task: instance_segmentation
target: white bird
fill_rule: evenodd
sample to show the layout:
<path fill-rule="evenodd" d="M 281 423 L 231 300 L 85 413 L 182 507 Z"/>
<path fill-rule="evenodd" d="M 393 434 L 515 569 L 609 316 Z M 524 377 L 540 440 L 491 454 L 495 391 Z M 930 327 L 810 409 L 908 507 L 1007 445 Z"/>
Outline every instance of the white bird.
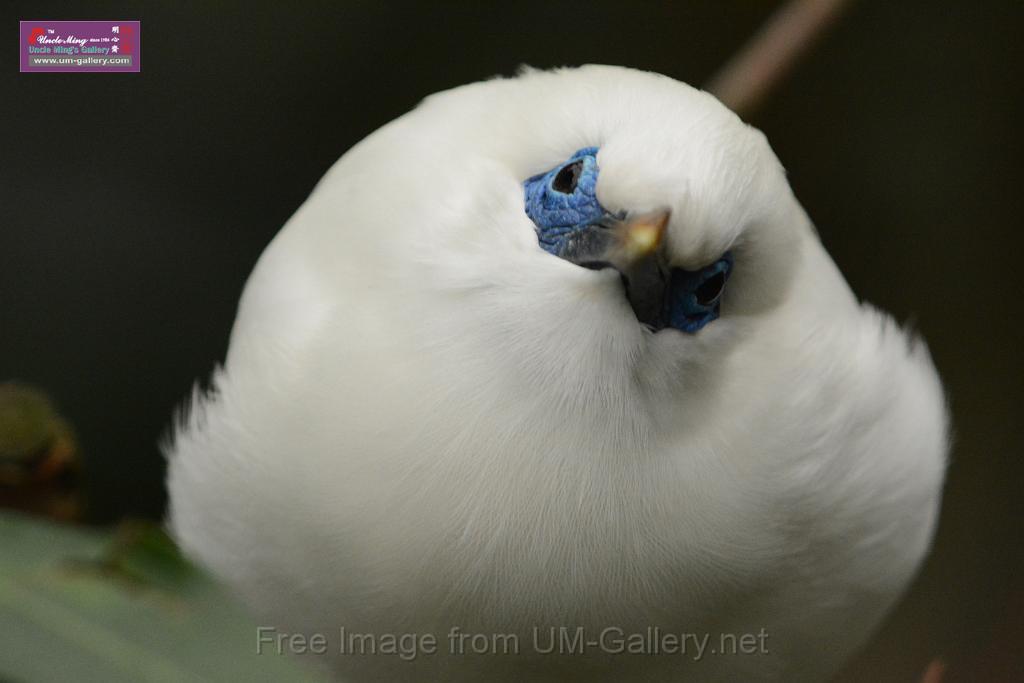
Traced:
<path fill-rule="evenodd" d="M 265 623 L 284 633 L 326 634 L 332 644 L 324 658 L 339 675 L 355 681 L 808 681 L 825 679 L 864 641 L 904 590 L 931 544 L 948 450 L 944 393 L 925 346 L 871 306 L 859 303 L 819 241 L 765 138 L 706 93 L 663 76 L 614 67 L 588 66 L 486 81 L 443 92 L 366 138 L 340 159 L 262 255 L 243 293 L 227 356 L 208 396 L 197 395 L 169 447 L 170 526 L 185 550 L 239 593 Z M 422 649 L 397 656 L 387 636 Z M 560 652 L 545 653 L 552 633 L 565 638 Z"/>

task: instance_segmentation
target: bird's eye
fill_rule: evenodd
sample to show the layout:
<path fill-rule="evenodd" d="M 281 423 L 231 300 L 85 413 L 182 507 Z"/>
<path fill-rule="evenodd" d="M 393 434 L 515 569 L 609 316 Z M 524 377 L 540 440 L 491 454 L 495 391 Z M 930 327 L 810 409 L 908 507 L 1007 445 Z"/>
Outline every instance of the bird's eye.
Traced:
<path fill-rule="evenodd" d="M 566 194 L 570 194 L 575 191 L 583 166 L 583 160 L 581 159 L 563 167 L 555 176 L 551 184 L 552 189 L 558 192 Z"/>
<path fill-rule="evenodd" d="M 523 183 L 525 212 L 535 226 L 540 247 L 549 253 L 560 256 L 569 239 L 581 229 L 598 221 L 607 213 L 596 198 L 596 186 L 598 171 L 596 160 L 597 148 L 584 148 L 577 151 L 569 158 L 543 172 L 530 177 Z"/>
<path fill-rule="evenodd" d="M 696 288 L 694 293 L 697 303 L 703 306 L 711 306 L 721 297 L 725 284 L 725 272 L 719 271 L 709 278 L 705 280 Z"/>
<path fill-rule="evenodd" d="M 687 333 L 695 333 L 711 322 L 719 317 L 722 297 L 733 267 L 733 256 L 727 251 L 718 261 L 704 268 L 694 271 L 674 267 L 671 272 L 670 293 L 666 300 L 668 326 Z"/>

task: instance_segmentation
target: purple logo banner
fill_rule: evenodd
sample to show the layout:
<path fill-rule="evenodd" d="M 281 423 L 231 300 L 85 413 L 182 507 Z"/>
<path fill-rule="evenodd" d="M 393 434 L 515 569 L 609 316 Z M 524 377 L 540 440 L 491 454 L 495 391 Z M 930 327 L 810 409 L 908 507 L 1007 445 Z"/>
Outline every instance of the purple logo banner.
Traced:
<path fill-rule="evenodd" d="M 20 21 L 20 72 L 139 72 L 141 68 L 141 21 Z"/>

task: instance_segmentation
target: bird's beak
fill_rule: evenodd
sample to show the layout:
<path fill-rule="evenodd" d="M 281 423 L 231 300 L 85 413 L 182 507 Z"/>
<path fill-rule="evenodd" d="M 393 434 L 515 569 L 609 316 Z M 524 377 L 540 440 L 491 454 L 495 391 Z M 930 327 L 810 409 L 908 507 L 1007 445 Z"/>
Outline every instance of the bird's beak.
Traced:
<path fill-rule="evenodd" d="M 639 321 L 656 329 L 664 328 L 665 306 L 665 294 L 669 277 L 669 268 L 662 248 L 670 215 L 667 210 L 658 210 L 621 219 L 609 215 L 577 231 L 564 244 L 558 256 L 583 267 L 593 269 L 613 268 L 621 274 L 629 302 Z"/>

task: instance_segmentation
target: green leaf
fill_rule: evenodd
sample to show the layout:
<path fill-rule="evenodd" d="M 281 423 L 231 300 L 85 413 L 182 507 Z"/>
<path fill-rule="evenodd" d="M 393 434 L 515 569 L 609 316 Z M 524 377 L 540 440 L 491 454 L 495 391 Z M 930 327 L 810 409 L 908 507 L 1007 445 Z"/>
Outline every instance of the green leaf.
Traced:
<path fill-rule="evenodd" d="M 275 654 L 256 654 L 256 627 L 243 610 L 210 579 L 183 559 L 170 539 L 154 524 L 130 522 L 113 533 L 47 523 L 18 514 L 0 512 L 0 680 L 21 683 L 48 683 L 52 681 L 75 681 L 80 683 L 217 681 L 261 681 L 313 683 L 319 679 L 302 669 L 298 662 Z"/>

